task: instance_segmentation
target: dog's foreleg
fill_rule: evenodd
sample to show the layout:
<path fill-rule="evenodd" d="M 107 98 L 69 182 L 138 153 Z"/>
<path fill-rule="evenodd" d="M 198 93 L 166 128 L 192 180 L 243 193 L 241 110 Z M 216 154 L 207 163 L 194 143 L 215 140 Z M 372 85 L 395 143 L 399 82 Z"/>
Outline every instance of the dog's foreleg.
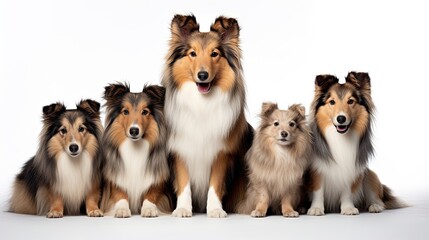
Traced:
<path fill-rule="evenodd" d="M 207 200 L 207 216 L 214 218 L 222 218 L 227 216 L 227 213 L 223 210 L 222 203 L 222 198 L 224 194 L 225 182 L 225 178 L 230 162 L 230 156 L 224 153 L 220 153 L 219 155 L 213 164 L 211 170 L 210 180 L 208 193 Z"/>
<path fill-rule="evenodd" d="M 175 157 L 174 165 L 175 169 L 175 186 L 177 197 L 177 204 L 176 208 L 173 212 L 172 215 L 176 217 L 192 217 L 192 195 L 191 191 L 190 180 L 188 170 L 186 165 L 179 157 Z"/>

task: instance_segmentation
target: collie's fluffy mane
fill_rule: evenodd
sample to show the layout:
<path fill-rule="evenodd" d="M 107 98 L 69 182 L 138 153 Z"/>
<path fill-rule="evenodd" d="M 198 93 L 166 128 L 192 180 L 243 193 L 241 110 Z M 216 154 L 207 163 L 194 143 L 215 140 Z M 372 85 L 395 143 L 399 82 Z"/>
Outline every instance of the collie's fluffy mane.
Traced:
<path fill-rule="evenodd" d="M 341 91 L 351 91 L 353 96 L 357 99 L 358 104 L 363 105 L 368 113 L 368 124 L 365 131 L 360 139 L 358 154 L 356 164 L 361 165 L 366 165 L 370 157 L 374 155 L 374 150 L 371 139 L 372 139 L 372 120 L 375 109 L 371 96 L 370 76 L 366 73 L 356 72 L 349 72 L 346 78 L 346 82 L 343 84 L 338 83 L 338 78 L 332 75 L 317 75 L 315 82 L 315 95 L 311 105 L 311 122 L 310 126 L 314 140 L 314 153 L 319 157 L 325 161 L 332 161 L 332 156 L 325 138 L 318 126 L 316 115 L 319 108 L 325 104 L 326 100 L 330 97 L 329 94 L 330 89 L 334 86 L 339 86 Z"/>

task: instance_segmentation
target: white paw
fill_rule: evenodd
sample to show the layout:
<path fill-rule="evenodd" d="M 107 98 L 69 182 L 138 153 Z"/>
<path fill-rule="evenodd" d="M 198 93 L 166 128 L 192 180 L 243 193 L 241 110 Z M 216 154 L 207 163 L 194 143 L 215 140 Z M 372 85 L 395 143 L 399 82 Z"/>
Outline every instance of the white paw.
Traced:
<path fill-rule="evenodd" d="M 172 216 L 177 217 L 191 217 L 192 215 L 192 211 L 188 209 L 184 208 L 177 208 L 173 211 Z"/>
<path fill-rule="evenodd" d="M 227 217 L 227 213 L 222 209 L 213 209 L 215 210 L 211 210 L 207 212 L 207 216 L 211 218 L 223 218 Z"/>
<path fill-rule="evenodd" d="M 99 209 L 93 209 L 95 210 L 91 210 L 87 212 L 87 215 L 90 217 L 102 217 L 104 216 L 103 212 Z"/>
<path fill-rule="evenodd" d="M 325 214 L 324 211 L 324 209 L 322 208 L 315 207 L 311 207 L 307 212 L 308 215 L 317 216 L 321 216 Z"/>
<path fill-rule="evenodd" d="M 119 218 L 126 218 L 131 217 L 131 212 L 129 208 L 120 208 L 116 209 L 114 217 Z"/>
<path fill-rule="evenodd" d="M 61 211 L 51 210 L 53 211 L 49 211 L 46 217 L 49 218 L 62 218 L 63 216 L 63 212 Z"/>
<path fill-rule="evenodd" d="M 252 211 L 250 215 L 252 216 L 250 217 L 265 217 L 266 215 L 266 213 L 255 209 L 255 210 Z"/>
<path fill-rule="evenodd" d="M 347 207 L 341 210 L 341 212 L 342 215 L 357 215 L 359 214 L 359 210 L 357 208 L 353 207 Z"/>
<path fill-rule="evenodd" d="M 385 209 L 384 206 L 383 206 L 379 204 L 375 203 L 371 205 L 370 206 L 368 210 L 371 213 L 379 213 L 383 211 Z"/>
<path fill-rule="evenodd" d="M 299 217 L 299 213 L 295 211 L 289 211 L 287 212 L 283 212 L 283 216 L 286 217 Z"/>
<path fill-rule="evenodd" d="M 142 208 L 141 211 L 141 216 L 144 217 L 157 217 L 159 216 L 159 212 L 157 208 L 155 207 L 149 207 L 145 208 Z"/>

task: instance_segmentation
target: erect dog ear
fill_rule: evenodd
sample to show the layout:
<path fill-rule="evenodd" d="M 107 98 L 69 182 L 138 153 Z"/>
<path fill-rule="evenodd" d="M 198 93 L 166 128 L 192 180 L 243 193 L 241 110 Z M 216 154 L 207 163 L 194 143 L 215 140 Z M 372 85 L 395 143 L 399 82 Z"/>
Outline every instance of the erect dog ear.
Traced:
<path fill-rule="evenodd" d="M 219 16 L 215 21 L 210 27 L 210 31 L 219 33 L 222 42 L 228 42 L 232 44 L 238 45 L 239 43 L 239 34 L 240 28 L 236 19 L 232 18 L 227 18 L 223 16 Z"/>
<path fill-rule="evenodd" d="M 165 87 L 160 86 L 156 85 L 147 85 L 149 86 L 145 86 L 143 90 L 143 93 L 146 93 L 154 102 L 155 103 L 161 107 L 163 107 L 164 103 L 165 95 Z"/>
<path fill-rule="evenodd" d="M 130 92 L 130 88 L 128 84 L 126 83 L 117 83 L 115 84 L 109 84 L 109 85 L 105 87 L 104 98 L 107 102 L 115 101 L 123 97 L 125 94 Z"/>
<path fill-rule="evenodd" d="M 61 103 L 57 102 L 59 103 L 54 103 L 43 107 L 43 118 L 44 120 L 48 120 L 56 118 L 60 115 L 66 111 L 66 107 Z"/>
<path fill-rule="evenodd" d="M 364 72 L 355 72 L 351 71 L 353 72 L 349 72 L 346 78 L 346 82 L 351 84 L 355 86 L 358 90 L 362 91 L 366 91 L 370 92 L 371 88 L 370 79 L 369 74 Z"/>
<path fill-rule="evenodd" d="M 173 17 L 171 24 L 171 27 L 172 39 L 176 41 L 182 42 L 194 32 L 199 30 L 199 24 L 198 24 L 194 15 L 178 15 L 178 14 Z"/>
<path fill-rule="evenodd" d="M 305 107 L 300 104 L 294 104 L 290 106 L 289 109 L 290 110 L 294 111 L 294 112 L 298 113 L 298 114 L 300 118 L 304 118 L 305 120 Z"/>
<path fill-rule="evenodd" d="M 87 100 L 81 100 L 79 104 L 76 105 L 78 110 L 85 112 L 91 115 L 92 116 L 98 116 L 99 114 L 100 107 L 100 103 L 96 101 L 89 99 L 85 99 Z"/>
<path fill-rule="evenodd" d="M 326 92 L 332 85 L 338 83 L 338 78 L 332 75 L 317 75 L 315 81 L 315 85 L 316 91 Z"/>
<path fill-rule="evenodd" d="M 263 117 L 269 117 L 278 107 L 277 103 L 268 102 L 264 102 L 263 104 L 262 102 L 262 106 L 261 115 Z"/>

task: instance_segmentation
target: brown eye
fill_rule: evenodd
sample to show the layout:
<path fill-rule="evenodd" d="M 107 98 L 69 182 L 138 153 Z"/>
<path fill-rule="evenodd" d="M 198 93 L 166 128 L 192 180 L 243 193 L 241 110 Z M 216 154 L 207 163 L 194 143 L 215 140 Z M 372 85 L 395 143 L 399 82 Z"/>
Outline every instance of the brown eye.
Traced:
<path fill-rule="evenodd" d="M 295 122 L 291 122 L 290 121 L 289 126 L 293 128 L 294 127 L 296 126 Z"/>
<path fill-rule="evenodd" d="M 59 131 L 61 135 L 63 135 L 67 134 L 67 129 L 65 128 L 61 128 Z"/>
<path fill-rule="evenodd" d="M 81 127 L 83 126 L 79 127 L 78 131 L 81 133 L 85 131 L 85 127 Z"/>
<path fill-rule="evenodd" d="M 142 115 L 146 116 L 149 115 L 150 112 L 148 110 L 145 109 L 142 111 Z"/>
<path fill-rule="evenodd" d="M 353 99 L 349 99 L 347 102 L 347 104 L 351 105 L 352 104 L 355 102 Z"/>
<path fill-rule="evenodd" d="M 126 109 L 124 109 L 123 112 L 124 115 L 129 115 L 129 111 Z"/>
<path fill-rule="evenodd" d="M 277 126 L 275 127 L 279 126 L 279 122 L 277 121 L 275 121 L 274 124 L 274 126 Z"/>
<path fill-rule="evenodd" d="M 331 105 L 335 105 L 335 101 L 334 100 L 330 100 L 329 103 Z"/>
<path fill-rule="evenodd" d="M 197 55 L 195 51 L 191 51 L 190 54 L 191 57 L 196 57 Z"/>
<path fill-rule="evenodd" d="M 210 56 L 213 57 L 217 57 L 219 54 L 216 52 L 212 52 Z"/>

